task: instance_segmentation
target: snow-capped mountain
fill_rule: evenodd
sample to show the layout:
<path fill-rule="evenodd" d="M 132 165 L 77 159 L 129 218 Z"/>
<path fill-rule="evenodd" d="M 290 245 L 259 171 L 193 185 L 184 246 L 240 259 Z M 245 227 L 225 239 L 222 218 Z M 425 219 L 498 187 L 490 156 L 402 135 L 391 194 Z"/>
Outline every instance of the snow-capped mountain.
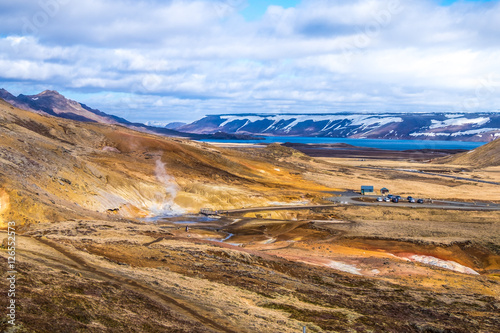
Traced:
<path fill-rule="evenodd" d="M 455 113 L 451 114 L 441 113 L 430 114 L 410 113 L 364 114 L 342 113 L 334 114 L 238 114 L 209 115 L 202 119 L 181 127 L 177 129 L 184 132 L 204 134 L 214 133 L 219 131 L 230 133 L 281 136 L 305 136 L 392 139 L 426 139 L 447 140 L 490 141 L 500 136 L 500 113 Z"/>

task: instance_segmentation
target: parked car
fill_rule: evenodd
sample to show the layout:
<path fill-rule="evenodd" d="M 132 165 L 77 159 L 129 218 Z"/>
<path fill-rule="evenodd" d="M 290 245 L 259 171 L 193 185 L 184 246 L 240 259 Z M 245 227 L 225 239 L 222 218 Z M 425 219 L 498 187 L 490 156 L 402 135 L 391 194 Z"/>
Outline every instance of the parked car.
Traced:
<path fill-rule="evenodd" d="M 377 202 L 382 202 L 383 200 L 383 198 L 381 197 L 377 197 L 376 201 L 377 199 Z"/>
<path fill-rule="evenodd" d="M 398 195 L 395 197 L 399 200 L 398 201 L 402 199 L 401 196 Z"/>
<path fill-rule="evenodd" d="M 408 196 L 407 199 L 409 202 L 412 198 L 413 200 L 412 196 Z"/>
<path fill-rule="evenodd" d="M 393 195 L 392 194 L 388 194 L 387 197 L 387 198 L 392 199 L 393 197 Z"/>
<path fill-rule="evenodd" d="M 417 203 L 422 204 L 424 203 L 424 200 L 423 199 L 419 199 L 418 198 Z"/>
<path fill-rule="evenodd" d="M 407 201 L 409 201 L 409 203 L 415 203 L 415 199 L 413 198 L 411 198 Z"/>
<path fill-rule="evenodd" d="M 387 197 L 385 198 L 384 199 L 385 202 L 390 202 L 391 200 L 391 198 Z"/>
<path fill-rule="evenodd" d="M 399 199 L 397 197 L 393 197 L 392 200 L 392 202 L 397 203 L 399 202 Z"/>

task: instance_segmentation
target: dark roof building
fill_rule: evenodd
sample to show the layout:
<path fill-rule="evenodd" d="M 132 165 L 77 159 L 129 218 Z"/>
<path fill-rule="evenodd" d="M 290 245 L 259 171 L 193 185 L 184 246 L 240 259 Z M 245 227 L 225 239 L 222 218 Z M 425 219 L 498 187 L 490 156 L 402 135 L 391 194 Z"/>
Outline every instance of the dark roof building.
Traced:
<path fill-rule="evenodd" d="M 374 191 L 374 187 L 372 186 L 361 186 L 361 194 L 364 195 L 366 193 L 373 193 Z"/>

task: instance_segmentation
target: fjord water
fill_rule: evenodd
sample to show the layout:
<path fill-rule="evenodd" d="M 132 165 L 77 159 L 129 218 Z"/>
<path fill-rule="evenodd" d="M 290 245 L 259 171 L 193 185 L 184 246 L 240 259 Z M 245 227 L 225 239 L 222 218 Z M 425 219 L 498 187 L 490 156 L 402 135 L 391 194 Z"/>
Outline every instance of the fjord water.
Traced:
<path fill-rule="evenodd" d="M 292 143 L 313 144 L 327 144 L 344 143 L 360 147 L 374 148 L 390 150 L 398 150 L 429 149 L 458 149 L 471 150 L 485 144 L 486 142 L 447 141 L 431 140 L 404 140 L 364 139 L 342 138 L 308 137 L 264 137 L 264 140 L 213 140 L 209 139 L 200 141 L 207 142 L 240 143 L 273 143 L 277 142 L 282 143 L 288 142 Z"/>

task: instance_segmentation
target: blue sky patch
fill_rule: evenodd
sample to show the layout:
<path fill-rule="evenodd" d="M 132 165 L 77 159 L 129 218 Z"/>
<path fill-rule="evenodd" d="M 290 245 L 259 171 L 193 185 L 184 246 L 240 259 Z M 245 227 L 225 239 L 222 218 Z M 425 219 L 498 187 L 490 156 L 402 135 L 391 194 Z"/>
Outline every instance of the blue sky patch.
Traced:
<path fill-rule="evenodd" d="M 496 1 L 494 0 L 443 0 L 442 2 L 441 0 L 441 5 L 448 6 L 453 4 L 457 2 L 487 2 Z"/>
<path fill-rule="evenodd" d="M 240 13 L 244 16 L 247 21 L 254 21 L 260 19 L 264 14 L 269 6 L 273 5 L 280 6 L 286 8 L 294 7 L 302 1 L 298 0 L 277 0 L 273 1 L 259 0 L 249 0 L 247 5 Z"/>

